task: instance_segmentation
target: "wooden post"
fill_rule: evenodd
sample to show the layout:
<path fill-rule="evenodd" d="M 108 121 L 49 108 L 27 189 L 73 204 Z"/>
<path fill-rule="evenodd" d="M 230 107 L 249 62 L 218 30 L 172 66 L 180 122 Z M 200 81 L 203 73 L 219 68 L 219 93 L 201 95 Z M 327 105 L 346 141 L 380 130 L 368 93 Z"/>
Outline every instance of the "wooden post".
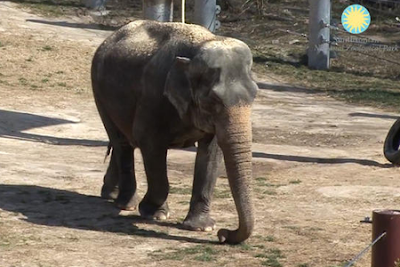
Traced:
<path fill-rule="evenodd" d="M 171 0 L 143 0 L 143 15 L 145 19 L 155 20 L 157 21 L 164 22 L 168 22 L 173 20 L 173 1 Z"/>
<path fill-rule="evenodd" d="M 331 0 L 309 0 L 310 5 L 309 28 L 309 37 L 308 60 L 308 64 L 309 68 L 321 70 L 325 70 L 329 69 L 329 63 L 330 57 L 329 53 L 330 29 L 330 22 Z"/>

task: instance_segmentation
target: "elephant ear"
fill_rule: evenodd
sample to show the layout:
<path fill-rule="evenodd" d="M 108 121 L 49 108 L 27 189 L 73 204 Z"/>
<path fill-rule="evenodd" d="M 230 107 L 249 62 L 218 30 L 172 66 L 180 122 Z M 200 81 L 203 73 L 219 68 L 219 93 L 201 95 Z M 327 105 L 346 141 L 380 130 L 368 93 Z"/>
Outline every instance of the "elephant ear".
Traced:
<path fill-rule="evenodd" d="M 191 60 L 185 57 L 176 57 L 176 58 L 167 76 L 164 90 L 164 94 L 169 100 L 177 110 L 181 118 L 185 115 L 188 109 L 190 103 L 192 99 L 192 91 L 190 81 L 188 77 L 188 70 Z"/>

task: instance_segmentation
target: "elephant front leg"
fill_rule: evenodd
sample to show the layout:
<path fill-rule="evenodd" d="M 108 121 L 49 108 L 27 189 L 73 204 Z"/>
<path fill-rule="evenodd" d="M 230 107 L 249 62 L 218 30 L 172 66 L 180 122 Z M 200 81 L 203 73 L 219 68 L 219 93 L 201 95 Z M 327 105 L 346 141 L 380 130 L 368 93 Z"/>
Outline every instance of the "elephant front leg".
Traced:
<path fill-rule="evenodd" d="M 158 149 L 151 146 L 145 146 L 141 148 L 148 185 L 147 193 L 139 205 L 139 211 L 142 217 L 149 219 L 164 220 L 169 217 L 169 209 L 166 201 L 169 193 L 169 184 L 167 176 L 167 164 L 166 159 L 167 153 L 167 149 Z"/>
<path fill-rule="evenodd" d="M 217 144 L 216 136 L 209 136 L 204 138 L 198 142 L 197 156 L 196 157 L 194 178 L 191 202 L 190 203 L 190 209 L 188 214 L 183 223 L 183 227 L 190 230 L 203 231 L 212 231 L 215 227 L 215 221 L 209 216 L 213 191 L 215 186 L 218 169 L 222 159 L 222 153 Z"/>

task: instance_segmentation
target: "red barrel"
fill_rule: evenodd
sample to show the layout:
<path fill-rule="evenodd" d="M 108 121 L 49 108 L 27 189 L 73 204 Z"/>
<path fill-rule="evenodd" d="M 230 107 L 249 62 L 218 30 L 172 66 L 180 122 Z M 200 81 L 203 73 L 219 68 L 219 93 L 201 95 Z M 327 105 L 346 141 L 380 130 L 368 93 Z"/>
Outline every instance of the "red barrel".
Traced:
<path fill-rule="evenodd" d="M 387 234 L 375 244 L 372 249 L 372 256 L 371 267 L 396 267 L 400 266 L 400 210 L 374 210 L 372 218 L 372 240 L 374 240 L 378 237 L 384 232 Z"/>

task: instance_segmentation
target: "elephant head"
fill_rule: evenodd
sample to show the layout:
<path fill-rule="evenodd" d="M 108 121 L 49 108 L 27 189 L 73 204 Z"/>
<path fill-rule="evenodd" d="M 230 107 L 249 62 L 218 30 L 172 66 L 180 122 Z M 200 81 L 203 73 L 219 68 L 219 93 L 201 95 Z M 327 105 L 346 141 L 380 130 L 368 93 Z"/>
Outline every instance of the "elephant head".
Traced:
<path fill-rule="evenodd" d="M 237 230 L 233 231 L 222 229 L 218 232 L 220 242 L 240 243 L 249 237 L 254 227 L 254 219 L 250 188 L 252 172 L 251 157 L 251 142 L 252 138 L 251 123 L 251 106 L 257 92 L 257 86 L 251 78 L 252 55 L 247 45 L 240 41 L 228 38 L 217 37 L 217 39 L 205 42 L 199 47 L 191 58 L 177 56 L 168 74 L 164 93 L 176 109 L 183 120 L 191 120 L 196 127 L 202 131 L 215 134 L 219 145 L 223 153 L 230 186 L 239 217 L 239 226 Z"/>

